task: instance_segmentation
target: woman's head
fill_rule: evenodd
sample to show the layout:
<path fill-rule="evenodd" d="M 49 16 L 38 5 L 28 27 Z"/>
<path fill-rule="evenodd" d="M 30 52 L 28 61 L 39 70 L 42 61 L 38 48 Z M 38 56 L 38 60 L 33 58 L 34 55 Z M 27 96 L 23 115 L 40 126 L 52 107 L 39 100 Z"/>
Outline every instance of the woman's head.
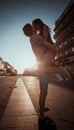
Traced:
<path fill-rule="evenodd" d="M 33 21 L 32 23 L 33 27 L 37 30 L 35 31 L 40 31 L 41 34 L 42 32 L 42 31 L 44 24 L 42 20 L 38 18 L 34 20 Z"/>
<path fill-rule="evenodd" d="M 37 18 L 38 19 L 33 20 L 32 24 L 36 31 L 39 31 L 42 36 L 43 32 L 43 27 L 46 26 L 47 30 L 49 30 L 50 33 L 50 29 L 46 24 L 45 25 L 41 19 Z"/>

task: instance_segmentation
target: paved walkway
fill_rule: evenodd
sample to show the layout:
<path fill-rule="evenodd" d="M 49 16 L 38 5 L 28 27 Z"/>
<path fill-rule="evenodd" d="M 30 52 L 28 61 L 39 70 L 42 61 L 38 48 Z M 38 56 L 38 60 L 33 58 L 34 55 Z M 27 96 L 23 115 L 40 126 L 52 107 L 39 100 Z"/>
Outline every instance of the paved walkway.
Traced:
<path fill-rule="evenodd" d="M 23 80 L 20 78 L 18 78 L 17 83 L 16 81 L 15 87 L 10 98 L 7 106 L 3 117 L 0 124 L 0 130 L 37 130 L 37 119 L 38 117 L 30 98 L 25 87 L 24 86 Z"/>
<path fill-rule="evenodd" d="M 14 78 L 8 77 L 3 77 L 0 81 L 0 114 L 3 113 L 0 117 L 0 130 L 44 130 L 38 128 L 38 117 L 37 113 L 38 107 L 39 87 L 39 80 L 38 80 L 34 77 L 25 77 L 21 78 L 13 77 Z M 74 84 L 72 83 L 65 84 L 63 81 L 63 85 L 60 81 L 59 84 L 53 83 L 49 83 L 47 100 L 46 101 L 46 106 L 47 106 L 51 109 L 45 114 L 52 118 L 55 122 L 57 127 L 57 130 L 74 130 L 74 94 L 74 89 L 72 90 Z M 14 84 L 11 82 L 16 81 L 17 78 L 17 82 Z M 48 130 L 52 130 L 54 129 L 50 129 Z M 8 82 L 9 80 L 9 84 Z M 5 99 L 6 97 L 6 101 Z M 2 101 L 3 99 L 3 103 Z"/>
<path fill-rule="evenodd" d="M 56 127 L 57 125 L 57 130 L 74 130 L 74 111 L 73 113 L 74 109 L 74 82 L 66 82 L 68 81 L 61 82 L 57 82 L 54 80 L 50 81 L 49 80 L 48 93 L 46 101 L 46 106 L 49 107 L 50 110 L 49 111 L 45 113 L 45 115 L 50 117 L 54 122 L 55 120 Z M 33 77 L 29 76 L 31 77 L 23 77 L 23 80 L 25 84 L 25 88 L 26 87 L 31 99 L 36 110 L 37 112 L 38 108 L 38 104 L 39 90 L 39 80 L 37 78 Z M 52 128 L 51 130 L 53 130 Z"/>

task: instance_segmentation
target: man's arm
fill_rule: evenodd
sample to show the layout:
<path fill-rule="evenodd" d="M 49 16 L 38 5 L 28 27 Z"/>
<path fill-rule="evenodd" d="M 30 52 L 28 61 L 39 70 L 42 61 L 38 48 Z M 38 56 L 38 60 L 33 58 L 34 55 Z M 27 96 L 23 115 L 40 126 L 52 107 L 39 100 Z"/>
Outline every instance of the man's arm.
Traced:
<path fill-rule="evenodd" d="M 56 48 L 54 44 L 49 44 L 48 41 L 44 40 L 42 36 L 40 39 L 40 44 L 44 45 L 46 47 L 55 51 L 56 51 Z"/>

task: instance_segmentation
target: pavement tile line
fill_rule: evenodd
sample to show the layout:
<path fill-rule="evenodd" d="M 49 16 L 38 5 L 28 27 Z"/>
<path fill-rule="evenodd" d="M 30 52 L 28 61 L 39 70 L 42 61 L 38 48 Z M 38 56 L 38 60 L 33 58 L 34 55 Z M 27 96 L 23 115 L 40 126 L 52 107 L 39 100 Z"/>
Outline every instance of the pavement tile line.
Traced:
<path fill-rule="evenodd" d="M 23 80 L 20 78 L 18 78 L 16 83 L 15 86 L 15 87 L 12 93 L 7 106 L 3 117 L 0 124 L 0 129 L 2 130 L 3 128 L 7 128 L 18 127 L 16 128 L 21 127 L 23 127 L 27 129 L 28 130 L 31 126 L 32 128 L 32 130 L 33 130 L 37 129 L 38 125 L 37 127 L 37 121 L 38 117 L 36 111 L 34 107 L 27 91 L 24 84 Z"/>

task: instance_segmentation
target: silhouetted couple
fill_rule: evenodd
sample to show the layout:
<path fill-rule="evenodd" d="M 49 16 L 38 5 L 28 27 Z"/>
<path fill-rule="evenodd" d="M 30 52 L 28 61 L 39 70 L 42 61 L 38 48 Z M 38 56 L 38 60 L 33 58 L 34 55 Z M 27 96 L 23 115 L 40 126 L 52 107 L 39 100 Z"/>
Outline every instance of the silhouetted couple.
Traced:
<path fill-rule="evenodd" d="M 55 74 L 59 74 L 63 77 L 67 79 L 70 78 L 70 74 L 65 70 L 62 69 L 62 68 L 54 66 L 53 62 L 56 55 L 56 48 L 54 43 L 52 42 L 50 34 L 50 29 L 47 25 L 43 23 L 41 19 L 40 20 L 39 18 L 34 20 L 33 19 L 32 24 L 28 23 L 23 27 L 23 31 L 26 36 L 30 38 L 30 43 L 33 51 L 37 60 L 37 75 L 39 78 L 40 83 L 40 87 L 39 104 L 39 117 L 38 121 L 40 125 L 47 125 L 49 118 L 44 116 L 44 112 L 47 108 L 45 107 L 45 103 L 46 99 L 48 86 L 49 80 L 49 75 Z"/>

